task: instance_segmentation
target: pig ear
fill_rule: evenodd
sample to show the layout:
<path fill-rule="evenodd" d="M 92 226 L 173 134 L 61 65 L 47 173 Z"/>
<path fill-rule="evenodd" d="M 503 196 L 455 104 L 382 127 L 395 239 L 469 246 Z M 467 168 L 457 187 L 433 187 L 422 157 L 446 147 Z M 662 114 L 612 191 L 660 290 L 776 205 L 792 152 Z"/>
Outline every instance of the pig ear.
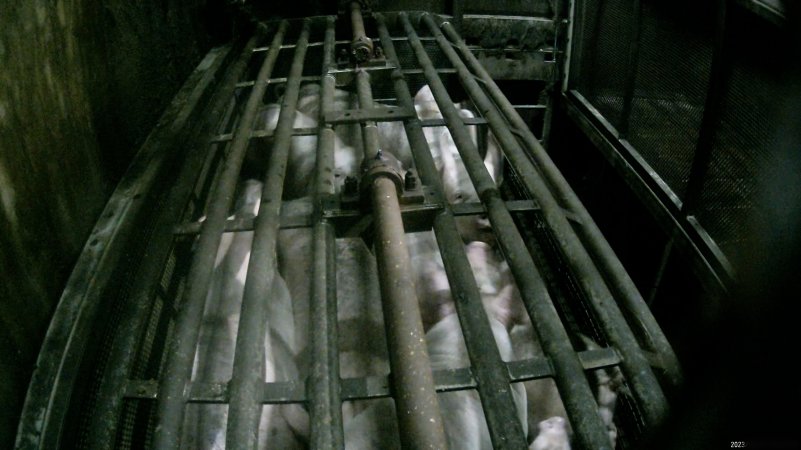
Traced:
<path fill-rule="evenodd" d="M 503 287 L 494 299 L 491 307 L 495 316 L 504 326 L 509 331 L 517 321 L 516 313 L 514 309 L 514 286 L 510 284 Z"/>
<path fill-rule="evenodd" d="M 424 118 L 429 118 L 434 116 L 440 114 L 439 108 L 433 96 L 433 93 L 428 85 L 424 85 L 417 93 L 414 100 L 415 108 L 420 116 Z"/>
<path fill-rule="evenodd" d="M 435 100 L 432 92 L 429 85 L 425 84 L 418 91 L 415 96 L 414 100 L 415 104 L 419 103 L 428 102 L 434 102 Z"/>
<path fill-rule="evenodd" d="M 502 182 L 503 168 L 503 156 L 501 152 L 500 146 L 493 134 L 490 131 L 487 135 L 487 152 L 484 159 L 484 163 L 488 170 L 492 178 L 499 187 Z"/>

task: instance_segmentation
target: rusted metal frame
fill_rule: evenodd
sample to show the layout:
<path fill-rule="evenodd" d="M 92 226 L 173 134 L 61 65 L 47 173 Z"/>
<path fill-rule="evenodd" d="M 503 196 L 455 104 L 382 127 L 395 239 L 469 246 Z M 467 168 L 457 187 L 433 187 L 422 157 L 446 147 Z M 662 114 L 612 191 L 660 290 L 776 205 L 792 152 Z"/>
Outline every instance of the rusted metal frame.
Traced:
<path fill-rule="evenodd" d="M 288 26 L 284 20 L 279 27 L 272 41 L 274 49 L 270 51 L 260 69 L 256 84 L 250 94 L 218 182 L 211 192 L 209 210 L 198 241 L 188 275 L 185 292 L 179 304 L 174 333 L 169 346 L 170 357 L 166 361 L 159 387 L 158 422 L 153 447 L 161 449 L 179 448 L 187 393 L 186 386 L 190 378 L 200 330 L 205 301 L 217 252 L 237 184 L 239 173 L 249 141 L 256 115 L 266 88 L 265 80 L 269 78 L 278 55 L 278 49 Z"/>
<path fill-rule="evenodd" d="M 365 120 L 378 120 L 393 121 L 402 118 L 398 115 L 392 115 L 396 113 L 366 116 L 361 115 L 350 118 L 337 118 L 345 114 L 341 111 L 338 111 L 329 122 L 332 123 L 356 123 Z M 319 132 L 317 128 L 293 128 L 293 136 L 302 136 L 315 135 Z M 274 131 L 258 130 L 252 133 L 251 139 L 274 138 Z M 430 119 L 422 121 L 422 127 L 435 127 L 444 126 L 444 121 L 441 119 Z M 219 134 L 212 139 L 212 143 L 219 143 L 229 141 L 233 138 L 233 134 L 230 133 L 226 134 Z M 466 125 L 484 125 L 488 122 L 482 118 L 465 118 L 464 121 Z M 531 105 L 531 109 L 545 108 L 545 105 Z M 388 109 L 391 111 L 399 111 L 396 109 Z"/>
<path fill-rule="evenodd" d="M 363 213 L 357 209 L 340 209 L 335 206 L 324 205 L 322 213 L 336 228 L 344 222 L 351 222 L 355 219 L 364 217 Z M 429 199 L 425 203 L 419 204 L 412 203 L 401 206 L 401 214 L 404 219 L 404 223 L 408 225 L 410 218 L 441 210 L 443 206 L 442 202 L 434 202 Z M 314 226 L 316 220 L 312 214 L 293 215 L 287 214 L 282 210 L 280 229 L 292 229 L 310 227 Z M 486 208 L 479 202 L 451 204 L 451 211 L 456 216 L 462 216 L 486 214 Z M 253 231 L 255 219 L 250 218 L 227 219 L 224 232 L 230 232 Z M 536 211 L 540 209 L 536 202 L 532 200 L 510 200 L 505 202 L 507 209 L 511 212 L 521 212 Z M 201 231 L 202 222 L 186 222 L 172 228 L 175 236 L 187 236 L 197 234 Z M 570 221 L 575 219 L 569 217 Z"/>
<path fill-rule="evenodd" d="M 715 26 L 714 51 L 710 68 L 710 74 L 704 108 L 690 173 L 681 209 L 682 215 L 694 215 L 697 211 L 704 185 L 710 166 L 714 144 L 716 130 L 722 114 L 724 96 L 728 88 L 728 81 L 731 69 L 731 51 L 726 48 L 726 31 L 727 9 L 728 0 L 717 0 L 717 12 Z"/>
<path fill-rule="evenodd" d="M 465 253 L 464 244 L 458 233 L 455 220 L 450 207 L 446 204 L 442 213 L 436 215 L 433 221 L 433 227 L 440 249 L 460 321 L 473 372 L 477 379 L 477 388 L 482 404 L 493 444 L 497 448 L 522 448 L 526 446 L 526 437 L 518 418 L 511 392 L 509 374 L 502 360 L 491 329 L 471 267 Z M 423 183 L 431 187 L 437 197 L 444 198 L 442 185 L 419 119 L 413 118 L 404 122 L 405 128 L 417 169 Z M 405 108 L 413 108 L 414 104 L 409 88 L 400 70 L 400 63 L 382 14 L 375 14 L 385 56 L 398 68 L 393 73 L 394 88 L 399 104 Z"/>
<path fill-rule="evenodd" d="M 563 28 L 561 23 L 562 13 L 562 6 L 565 0 L 557 0 L 553 3 L 554 17 L 553 15 L 554 32 L 553 55 L 555 67 L 553 79 L 549 80 L 546 88 L 548 93 L 541 134 L 543 146 L 547 149 L 550 145 L 551 133 L 556 102 L 560 92 L 561 77 L 564 71 L 564 62 L 560 56 L 562 50 L 559 46 Z"/>
<path fill-rule="evenodd" d="M 497 187 L 488 172 L 443 83 L 432 70 L 433 65 L 420 42 L 414 39 L 416 33 L 406 15 L 401 12 L 400 16 L 419 62 L 426 72 L 426 79 L 445 119 L 470 177 L 480 198 L 487 208 L 489 218 L 499 243 L 514 276 L 528 312 L 542 344 L 543 350 L 551 359 L 555 372 L 555 380 L 575 433 L 576 443 L 585 448 L 612 448 L 606 427 L 599 415 L 595 399 L 582 367 L 556 311 L 542 278 L 517 229 L 509 212 L 504 206 Z M 479 109 L 493 126 L 492 107 L 477 102 Z M 433 31 L 440 32 L 429 15 L 424 14 L 422 18 Z M 441 49 L 453 51 L 449 44 L 438 39 Z M 492 126 L 492 130 L 497 138 L 502 138 L 500 127 Z M 470 86 L 462 80 L 464 88 Z"/>
<path fill-rule="evenodd" d="M 525 123 L 488 74 L 470 52 L 464 42 L 447 23 L 442 23 L 442 29 L 460 51 L 475 76 L 482 81 L 493 102 L 500 110 L 526 148 L 525 154 L 516 144 L 504 152 L 517 168 L 528 167 L 520 175 L 529 190 L 541 175 L 551 192 L 542 192 L 550 199 L 554 199 L 549 208 L 555 208 L 556 201 L 577 216 L 581 225 L 576 229 L 550 224 L 562 245 L 581 248 L 580 252 L 569 251 L 563 247 L 564 254 L 571 260 L 582 260 L 584 264 L 594 267 L 593 262 L 598 266 L 591 271 L 600 271 L 616 299 L 631 318 L 630 326 L 635 327 L 645 347 L 657 353 L 664 364 L 665 373 L 672 385 L 680 385 L 682 378 L 681 369 L 675 354 L 649 308 L 620 261 L 585 208 L 542 146 L 528 128 Z M 616 316 L 620 313 L 616 302 L 606 302 L 605 306 Z M 573 234 L 577 236 L 584 245 L 575 245 Z M 557 214 L 552 214 L 558 222 Z"/>
<path fill-rule="evenodd" d="M 276 130 L 276 134 L 264 180 L 259 213 L 255 222 L 253 240 L 245 285 L 235 349 L 233 369 L 229 392 L 230 396 L 226 437 L 227 448 L 255 448 L 258 442 L 258 427 L 263 407 L 258 395 L 264 381 L 264 344 L 267 331 L 267 303 L 271 301 L 272 286 L 277 272 L 276 243 L 279 226 L 284 180 L 292 135 L 291 131 L 295 114 L 309 34 L 309 20 L 305 19 L 297 42 L 289 74 L 289 81 L 282 101 Z"/>
<path fill-rule="evenodd" d="M 277 77 L 266 80 L 268 84 L 275 85 L 280 84 L 284 84 L 288 82 L 288 77 Z M 236 84 L 236 88 L 239 89 L 247 88 L 253 86 L 256 81 L 243 81 Z M 300 81 L 319 81 L 320 77 L 312 75 L 313 76 L 302 76 Z"/>
<path fill-rule="evenodd" d="M 389 376 L 368 376 L 341 379 L 341 399 L 345 401 L 386 398 L 392 395 Z M 511 382 L 521 382 L 554 377 L 554 372 L 548 358 L 540 356 L 533 358 L 505 363 Z M 441 369 L 433 372 L 437 392 L 451 392 L 479 388 L 474 369 L 467 367 L 455 369 Z M 306 390 L 302 384 L 295 381 L 265 383 L 262 391 L 261 402 L 267 404 L 275 404 L 298 403 L 307 401 Z M 190 388 L 189 403 L 206 404 L 225 404 L 227 400 L 227 382 L 194 382 Z M 614 367 L 620 363 L 620 357 L 612 347 L 582 351 L 578 355 L 585 371 Z M 156 380 L 140 380 L 129 380 L 121 390 L 123 398 L 152 401 L 158 398 Z"/>
<path fill-rule="evenodd" d="M 169 229 L 184 208 L 203 165 L 213 152 L 196 151 L 188 154 L 163 209 L 154 227 L 154 237 L 147 243 L 146 258 L 133 283 L 134 289 L 127 301 L 121 314 L 125 319 L 120 322 L 106 365 L 107 371 L 101 379 L 96 401 L 97 407 L 90 430 L 88 444 L 90 448 L 103 449 L 113 447 L 122 406 L 122 392 L 135 362 L 141 336 L 147 319 L 151 314 L 154 303 L 154 297 L 166 259 L 173 248 L 173 236 Z M 239 58 L 228 71 L 220 86 L 212 105 L 209 109 L 211 117 L 225 117 L 223 113 L 233 91 L 233 83 L 244 73 L 251 50 L 259 36 L 254 36 L 246 45 Z M 206 130 L 203 136 L 207 136 L 218 130 Z"/>
<path fill-rule="evenodd" d="M 355 0 L 351 2 L 349 7 L 353 39 L 351 43 L 351 52 L 357 63 L 363 63 L 369 60 L 373 54 L 373 44 L 370 38 L 366 34 L 361 6 L 362 2 Z"/>
<path fill-rule="evenodd" d="M 384 106 L 380 107 L 368 107 L 356 110 L 349 110 L 331 111 L 327 113 L 325 118 L 326 122 L 333 125 L 359 123 L 367 121 L 375 122 L 384 121 L 394 121 L 409 118 L 415 115 L 415 110 L 408 111 L 401 108 L 389 106 Z"/>
<path fill-rule="evenodd" d="M 689 256 L 692 269 L 697 275 L 705 290 L 710 293 L 710 298 L 721 298 L 725 296 L 732 281 L 733 272 L 726 258 L 704 230 L 690 223 L 692 216 L 685 220 L 680 220 L 679 207 L 644 168 L 639 159 L 635 157 L 636 150 L 626 141 L 617 139 L 614 127 L 577 91 L 571 90 L 564 97 L 567 114 L 586 135 L 628 185 L 634 187 L 633 191 L 668 235 L 675 236 L 675 249 Z M 674 370 L 678 370 L 675 359 L 666 358 L 664 354 L 655 352 L 663 365 L 667 365 L 666 372 L 670 381 L 677 385 L 681 383 L 680 372 L 675 372 L 680 378 L 673 378 Z M 642 332 L 643 327 L 639 326 L 636 331 Z M 648 336 L 642 338 L 648 344 Z"/>
<path fill-rule="evenodd" d="M 327 17 L 323 56 L 320 100 L 319 129 L 315 170 L 316 191 L 313 236 L 313 251 L 312 293 L 310 305 L 310 343 L 312 351 L 311 369 L 306 388 L 309 397 L 310 433 L 310 449 L 326 449 L 343 448 L 344 442 L 341 409 L 341 390 L 339 374 L 339 357 L 337 349 L 337 314 L 335 236 L 333 225 L 323 215 L 323 199 L 334 194 L 334 145 L 335 133 L 331 125 L 324 122 L 325 112 L 331 109 L 336 80 L 331 71 L 335 66 L 334 56 L 335 48 L 335 17 Z"/>
<path fill-rule="evenodd" d="M 63 426 L 69 413 L 73 392 L 78 381 L 76 368 L 80 366 L 88 347 L 101 307 L 105 303 L 103 297 L 114 281 L 115 268 L 126 255 L 130 236 L 134 228 L 141 225 L 144 215 L 148 213 L 148 200 L 155 195 L 153 190 L 163 183 L 172 158 L 176 158 L 176 151 L 188 134 L 193 122 L 204 109 L 226 57 L 231 47 L 212 49 L 189 77 L 159 120 L 164 126 L 155 128 L 140 149 L 103 210 L 87 244 L 82 251 L 66 284 L 49 326 L 34 369 L 19 422 L 15 446 L 20 449 L 57 448 L 61 446 Z"/>
<path fill-rule="evenodd" d="M 622 371 L 627 376 L 634 395 L 643 411 L 647 424 L 653 426 L 661 422 L 667 414 L 667 401 L 649 363 L 599 271 L 562 211 L 560 206 L 512 133 L 500 113 L 475 80 L 470 72 L 430 16 L 424 16 L 423 20 L 427 23 L 451 63 L 459 70 L 463 85 L 490 123 L 492 131 L 529 192 L 537 199 L 542 208 L 543 215 L 558 241 L 564 255 L 567 259 L 603 328 L 609 339 L 621 353 L 623 357 Z M 644 302 L 641 308 L 648 309 Z"/>
<path fill-rule="evenodd" d="M 212 190 L 209 210 L 201 232 L 189 272 L 185 293 L 180 304 L 173 337 L 169 347 L 170 356 L 165 365 L 159 388 L 158 422 L 154 444 L 158 449 L 179 448 L 187 393 L 186 386 L 190 379 L 203 315 L 203 310 L 214 264 L 225 223 L 235 192 L 240 168 L 248 146 L 248 138 L 266 87 L 266 83 L 258 82 L 251 93 L 217 185 Z M 272 41 L 276 50 L 269 52 L 259 72 L 258 80 L 268 79 L 278 56 L 278 48 L 288 25 L 282 22 Z"/>
<path fill-rule="evenodd" d="M 632 8 L 629 20 L 631 29 L 628 50 L 628 57 L 627 64 L 625 68 L 625 87 L 623 95 L 623 104 L 621 110 L 620 120 L 617 126 L 620 138 L 626 138 L 630 130 L 630 119 L 635 92 L 639 62 L 640 45 L 642 24 L 642 9 L 641 0 L 631 0 Z"/>
<path fill-rule="evenodd" d="M 301 136 L 316 135 L 318 131 L 318 128 L 293 128 L 292 132 L 293 136 Z M 260 139 L 273 138 L 275 134 L 275 131 L 259 130 L 255 130 L 250 137 L 252 139 Z M 229 141 L 233 139 L 233 133 L 227 133 L 225 134 L 219 134 L 212 139 L 212 143 L 219 143 Z"/>
<path fill-rule="evenodd" d="M 425 340 L 419 305 L 411 273 L 411 267 L 398 200 L 398 186 L 404 186 L 400 173 L 393 174 L 391 170 L 379 168 L 375 175 L 362 177 L 362 186 L 368 185 L 374 219 L 376 257 L 387 336 L 393 391 L 402 448 L 447 448 L 442 418 L 440 412 Z M 362 129 L 365 163 L 383 158 L 379 149 L 378 130 L 374 122 L 363 122 Z M 373 105 L 372 95 L 368 72 L 359 71 L 356 80 L 360 107 L 365 108 Z M 373 171 L 369 169 L 366 175 Z"/>

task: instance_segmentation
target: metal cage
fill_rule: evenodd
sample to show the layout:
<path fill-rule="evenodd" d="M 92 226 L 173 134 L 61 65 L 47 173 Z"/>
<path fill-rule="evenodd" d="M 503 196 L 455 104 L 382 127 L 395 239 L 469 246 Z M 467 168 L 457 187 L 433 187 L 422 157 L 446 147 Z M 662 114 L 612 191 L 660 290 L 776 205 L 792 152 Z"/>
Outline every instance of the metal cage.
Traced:
<path fill-rule="evenodd" d="M 663 391 L 680 383 L 681 373 L 674 353 L 625 270 L 526 122 L 508 99 L 446 17 L 424 13 L 362 13 L 358 3 L 343 17 L 316 17 L 259 24 L 249 41 L 212 50 L 189 78 L 114 193 L 80 257 L 50 326 L 29 391 L 16 444 L 20 448 L 178 448 L 188 405 L 227 404 L 229 447 L 253 448 L 258 440 L 258 417 L 264 404 L 299 404 L 309 411 L 311 448 L 343 447 L 342 402 L 392 396 L 403 445 L 443 447 L 436 393 L 469 389 L 478 391 L 494 448 L 524 448 L 527 439 L 515 418 L 509 384 L 552 377 L 568 414 L 578 448 L 610 447 L 586 374 L 601 368 L 619 368 L 627 388 L 616 418 L 622 434 L 619 448 L 633 443 L 665 417 L 668 407 Z M 307 379 L 266 383 L 258 370 L 268 289 L 275 274 L 274 250 L 279 229 L 309 227 L 314 235 L 309 337 L 312 364 Z M 389 377 L 342 378 L 338 372 L 336 275 L 338 238 L 357 236 L 372 242 L 377 256 L 391 370 Z M 458 216 L 486 214 L 543 346 L 544 356 L 506 363 L 499 356 L 455 222 Z M 231 379 L 210 383 L 190 380 L 204 305 L 217 249 L 224 232 L 255 231 Z M 434 230 L 446 269 L 471 363 L 468 369 L 432 371 L 425 358 L 415 296 L 407 277 L 408 255 L 402 243 L 404 231 Z M 397 179 L 383 167 L 362 180 L 361 201 L 350 201 L 351 190 L 335 195 L 331 173 L 333 126 L 356 122 L 363 128 L 366 156 L 378 149 L 371 134 L 377 121 L 401 121 L 410 143 L 419 184 Z M 451 205 L 446 201 L 422 129 L 445 125 L 451 133 L 482 202 Z M 319 138 L 312 209 L 300 215 L 282 210 L 287 147 L 292 136 L 313 134 Z M 257 170 L 265 185 L 258 217 L 246 220 L 227 220 L 250 148 L 269 149 L 267 164 Z M 492 182 L 467 131 L 468 124 L 494 133 L 507 160 L 506 182 L 499 188 Z M 316 128 L 293 128 L 292 118 L 302 82 L 319 84 L 323 105 Z M 420 121 L 411 98 L 422 84 L 429 84 L 444 119 Z M 388 108 L 325 109 L 337 86 L 357 92 L 362 105 L 379 98 Z M 254 119 L 267 99 L 281 96 L 282 108 L 275 131 L 257 130 Z M 469 101 L 481 114 L 465 122 L 453 107 L 456 98 Z M 601 344 L 600 349 L 580 350 L 579 333 Z M 543 71 L 547 82 L 556 82 L 557 71 Z"/>

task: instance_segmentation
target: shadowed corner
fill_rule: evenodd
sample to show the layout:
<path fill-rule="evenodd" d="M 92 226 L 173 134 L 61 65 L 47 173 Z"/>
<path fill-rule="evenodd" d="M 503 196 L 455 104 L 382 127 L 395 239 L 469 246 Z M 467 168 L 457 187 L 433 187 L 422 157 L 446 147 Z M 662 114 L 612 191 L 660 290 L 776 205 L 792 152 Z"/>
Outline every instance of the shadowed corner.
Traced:
<path fill-rule="evenodd" d="M 793 355 L 797 354 L 797 333 L 799 270 L 801 266 L 801 110 L 801 66 L 798 59 L 801 46 L 801 7 L 794 2 L 786 2 L 787 23 L 784 35 L 793 54 L 786 54 L 783 93 L 779 98 L 781 114 L 775 125 L 775 155 L 757 176 L 760 181 L 756 213 L 741 219 L 748 222 L 751 235 L 746 249 L 736 263 L 741 269 L 739 283 L 721 303 L 725 311 L 717 324 L 706 331 L 707 340 L 699 340 L 698 345 L 705 346 L 709 359 L 699 364 L 698 375 L 689 379 L 674 403 L 670 419 L 646 440 L 641 449 L 715 449 L 719 448 L 794 449 L 800 446 L 797 430 L 799 415 L 796 406 L 801 398 L 798 381 L 801 377 Z"/>

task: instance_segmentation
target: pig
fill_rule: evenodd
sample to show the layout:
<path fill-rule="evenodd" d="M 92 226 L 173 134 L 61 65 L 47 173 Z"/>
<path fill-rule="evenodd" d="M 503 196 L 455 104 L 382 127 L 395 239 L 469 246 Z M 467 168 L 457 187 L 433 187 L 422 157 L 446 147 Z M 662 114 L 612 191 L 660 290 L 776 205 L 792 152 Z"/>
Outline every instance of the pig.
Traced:
<path fill-rule="evenodd" d="M 436 167 L 439 172 L 446 200 L 452 204 L 480 202 L 479 198 L 451 134 L 447 127 L 426 127 L 424 130 Z M 485 215 L 456 217 L 457 227 L 465 242 L 478 241 L 494 243 L 494 239 L 488 219 Z M 442 113 L 428 85 L 424 85 L 416 94 L 414 98 L 416 112 L 421 120 L 443 118 Z M 484 164 L 497 186 L 502 180 L 503 160 L 499 145 L 492 134 L 488 132 L 487 149 L 484 159 Z M 474 118 L 475 114 L 456 103 L 458 114 L 464 119 Z M 478 134 L 475 126 L 467 126 L 473 143 L 478 149 Z"/>
<path fill-rule="evenodd" d="M 287 164 L 283 197 L 287 200 L 295 199 L 313 194 L 315 186 L 314 179 L 314 172 L 317 156 L 317 135 L 312 135 L 292 136 L 290 143 L 289 156 Z M 357 152 L 354 147 L 345 144 L 338 134 L 334 135 L 334 178 L 336 191 L 340 193 L 346 177 L 357 175 L 361 161 L 361 151 Z M 263 124 L 263 128 L 268 131 L 274 131 L 277 126 L 278 118 L 280 114 L 280 106 L 276 104 L 268 104 L 262 110 L 259 119 Z M 293 128 L 316 128 L 318 123 L 316 119 L 300 111 L 296 111 L 293 123 Z"/>
<path fill-rule="evenodd" d="M 414 164 L 404 126 L 402 121 L 390 121 L 386 122 L 377 122 L 379 141 L 379 148 L 385 153 L 390 153 L 401 162 L 404 168 L 412 168 Z M 312 117 L 319 118 L 320 98 L 320 86 L 316 84 L 307 84 L 301 88 L 301 98 L 298 104 L 298 110 Z M 362 142 L 361 127 L 358 123 L 336 125 L 337 136 L 347 145 L 358 150 L 363 148 Z M 360 108 L 357 96 L 345 90 L 335 89 L 332 104 L 332 111 L 341 111 Z M 373 103 L 372 108 L 388 107 L 378 103 Z"/>
<path fill-rule="evenodd" d="M 210 288 L 207 297 L 193 374 L 193 382 L 224 382 L 231 378 L 241 308 L 253 237 L 253 231 L 224 233 L 217 253 Z M 268 309 L 268 326 L 264 344 L 264 377 L 266 381 L 288 380 L 297 378 L 295 364 L 291 355 L 294 344 L 294 331 L 291 321 L 286 320 L 292 313 L 289 292 L 283 279 L 276 273 L 269 296 Z M 187 413 L 188 433 L 184 440 L 188 448 L 220 449 L 225 448 L 225 434 L 227 419 L 227 410 L 221 405 L 192 405 Z M 292 406 L 266 405 L 263 409 L 259 429 L 260 436 L 273 436 L 268 442 L 264 440 L 260 448 L 300 448 L 301 443 L 283 417 L 294 410 Z M 229 219 L 241 219 L 254 218 L 258 212 L 261 199 L 262 184 L 255 180 L 246 180 L 240 187 L 234 214 Z"/>
<path fill-rule="evenodd" d="M 388 357 L 375 258 L 362 240 L 355 238 L 341 238 L 336 240 L 336 248 L 332 249 L 337 258 L 337 317 L 340 376 L 346 378 L 387 375 L 389 371 Z M 286 280 L 294 301 L 297 352 L 296 357 L 300 380 L 308 376 L 310 319 L 309 312 L 313 267 L 312 240 L 313 236 L 311 228 L 281 230 L 278 244 L 279 270 Z M 361 402 L 345 402 L 342 408 L 345 427 L 367 428 L 380 425 L 370 412 L 362 415 L 366 405 Z M 308 414 L 301 414 L 294 415 L 293 422 L 299 425 L 291 427 L 300 435 L 309 436 Z M 297 210 L 311 207 L 307 198 L 287 203 L 287 209 Z M 348 425 L 352 422 L 360 425 Z"/>
<path fill-rule="evenodd" d="M 550 433 L 552 437 L 561 436 L 560 428 L 564 428 L 564 433 L 568 438 L 567 446 L 572 436 L 572 428 L 567 418 L 567 413 L 560 397 L 554 380 L 550 378 L 529 381 L 524 383 L 528 399 L 529 429 L 543 431 L 543 422 L 551 419 L 558 418 L 562 419 L 564 423 L 558 424 L 552 423 L 544 429 Z M 607 428 L 609 437 L 614 449 L 617 439 L 617 427 L 613 420 L 617 397 L 619 392 L 626 392 L 622 374 L 618 367 L 604 369 L 598 369 L 593 371 L 589 380 L 595 389 L 598 412 Z M 538 339 L 530 321 L 526 320 L 521 324 L 514 325 L 511 334 L 513 346 L 518 356 L 525 359 L 544 356 Z M 599 349 L 598 345 L 589 338 L 583 335 L 578 335 L 587 349 Z M 554 440 L 560 445 L 541 447 L 548 449 L 571 448 L 561 446 L 561 438 Z M 540 442 L 554 442 L 549 438 L 544 438 Z"/>
<path fill-rule="evenodd" d="M 559 416 L 555 416 L 539 422 L 538 427 L 538 434 L 536 438 L 529 446 L 529 450 L 570 450 L 571 448 L 567 432 L 564 418 Z"/>
<path fill-rule="evenodd" d="M 472 389 L 438 394 L 438 400 L 448 446 L 453 449 L 493 449 L 478 393 Z M 345 424 L 345 447 L 349 450 L 377 448 L 388 449 L 401 448 L 391 401 L 379 401 L 361 411 Z M 433 370 L 461 368 L 469 365 L 465 344 L 460 330 L 458 316 L 451 313 L 435 324 L 426 334 L 427 348 Z M 512 358 L 512 349 L 507 329 L 494 318 L 490 318 L 491 328 L 502 355 L 506 359 Z M 520 384 L 513 384 L 511 388 L 519 419 L 525 430 L 527 426 L 525 391 Z"/>

